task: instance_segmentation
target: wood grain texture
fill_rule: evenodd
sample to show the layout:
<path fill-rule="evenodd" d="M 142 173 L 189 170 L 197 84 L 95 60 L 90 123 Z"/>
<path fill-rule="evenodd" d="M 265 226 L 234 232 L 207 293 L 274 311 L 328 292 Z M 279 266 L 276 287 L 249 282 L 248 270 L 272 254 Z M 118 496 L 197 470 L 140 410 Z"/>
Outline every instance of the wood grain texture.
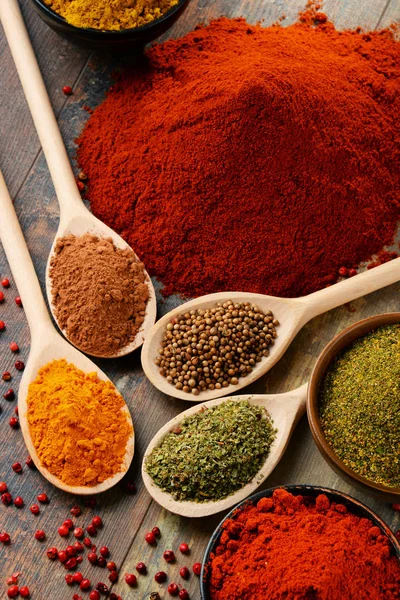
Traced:
<path fill-rule="evenodd" d="M 168 571 L 171 580 L 178 580 L 178 567 L 200 561 L 209 536 L 223 515 L 199 520 L 181 518 L 168 513 L 152 502 L 142 485 L 139 477 L 141 457 L 148 443 L 160 426 L 187 407 L 187 403 L 170 398 L 158 392 L 144 377 L 140 367 L 139 353 L 115 361 L 95 361 L 111 378 L 123 394 L 132 411 L 136 434 L 136 453 L 129 478 L 137 481 L 138 491 L 134 496 L 127 495 L 120 487 L 101 496 L 96 509 L 84 508 L 84 514 L 76 520 L 78 524 L 87 524 L 94 514 L 100 513 L 106 523 L 95 542 L 110 545 L 113 560 L 122 567 L 122 573 L 133 572 L 136 563 L 142 559 L 148 564 L 149 575 L 139 578 L 139 588 L 129 591 L 123 580 L 114 587 L 124 598 L 146 599 L 151 591 L 160 591 L 162 598 L 168 597 L 165 588 L 154 583 L 153 574 L 160 569 Z M 31 586 L 33 600 L 67 600 L 78 590 L 67 588 L 64 582 L 65 569 L 59 564 L 50 564 L 44 551 L 53 544 L 61 548 L 67 546 L 57 534 L 57 528 L 69 514 L 69 509 L 77 500 L 51 487 L 40 475 L 25 468 L 21 475 L 14 474 L 10 466 L 17 460 L 25 462 L 26 452 L 20 432 L 11 430 L 7 424 L 16 404 L 1 400 L 0 429 L 0 480 L 6 480 L 13 496 L 21 494 L 27 507 L 21 510 L 0 505 L 0 530 L 10 532 L 12 545 L 0 549 L 0 568 L 4 580 L 0 584 L 0 596 L 5 588 L 5 578 L 15 570 L 23 571 L 21 582 Z M 15 206 L 43 287 L 46 260 L 58 223 L 58 207 L 47 169 L 3 35 L 0 39 L 0 162 L 12 194 L 16 195 Z M 21 3 L 70 156 L 74 156 L 74 141 L 88 115 L 83 105 L 96 106 L 103 98 L 114 69 L 135 59 L 129 55 L 118 59 L 76 48 L 49 30 L 32 11 L 28 0 Z M 257 393 L 283 392 L 298 387 L 307 380 L 317 356 L 324 346 L 338 331 L 366 316 L 399 309 L 400 283 L 316 318 L 302 329 L 284 356 L 270 372 L 246 391 Z M 298 425 L 282 461 L 265 483 L 265 487 L 290 483 L 308 483 L 324 485 L 348 492 L 373 508 L 393 529 L 400 528 L 400 515 L 378 500 L 359 492 L 339 478 L 326 464 L 316 449 L 305 416 Z M 293 22 L 305 2 L 298 0 L 192 0 L 186 13 L 165 37 L 186 34 L 198 23 L 223 14 L 231 17 L 244 16 L 253 23 L 263 19 L 266 26 L 286 14 L 285 24 Z M 360 26 L 371 29 L 400 18 L 399 0 L 327 0 L 325 10 L 340 28 Z M 10 370 L 14 376 L 11 382 L 0 382 L 1 394 L 10 387 L 17 389 L 20 377 L 13 365 L 16 357 L 8 350 L 8 343 L 15 339 L 21 347 L 19 359 L 25 360 L 29 351 L 30 336 L 22 311 L 13 301 L 17 292 L 13 283 L 0 307 L 0 316 L 7 324 L 7 329 L 0 334 L 0 371 Z M 35 518 L 27 509 L 41 491 L 47 492 L 52 500 Z M 156 525 L 162 529 L 162 537 L 156 549 L 151 549 L 144 541 L 144 533 Z M 85 562 L 81 570 L 95 583 L 108 580 L 106 572 Z M 161 551 L 171 548 L 176 551 L 179 563 L 166 569 Z M 159 314 L 163 314 L 179 302 L 177 298 L 162 300 L 159 295 Z M 186 586 L 194 600 L 199 600 L 198 581 L 193 574 Z M 180 556 L 177 547 L 184 540 L 193 547 L 189 557 Z M 66 99 L 59 90 L 67 83 L 74 86 L 74 95 Z M 45 529 L 47 541 L 41 544 L 34 539 L 34 530 Z M 0 252 L 0 274 L 10 275 L 4 254 Z"/>

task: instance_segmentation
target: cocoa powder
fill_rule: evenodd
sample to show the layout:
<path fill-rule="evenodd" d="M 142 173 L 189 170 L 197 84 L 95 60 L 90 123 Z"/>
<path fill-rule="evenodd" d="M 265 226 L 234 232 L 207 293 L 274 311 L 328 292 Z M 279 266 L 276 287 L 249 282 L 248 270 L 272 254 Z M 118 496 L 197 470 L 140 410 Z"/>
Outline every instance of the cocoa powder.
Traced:
<path fill-rule="evenodd" d="M 88 234 L 78 237 L 71 234 L 57 240 L 54 253 L 50 265 L 50 272 L 53 308 L 60 326 L 72 343 L 90 354 L 106 356 L 115 354 L 134 340 L 144 320 L 146 305 L 149 293 L 143 264 L 138 261 L 132 250 L 116 248 L 111 238 L 101 238 Z"/>

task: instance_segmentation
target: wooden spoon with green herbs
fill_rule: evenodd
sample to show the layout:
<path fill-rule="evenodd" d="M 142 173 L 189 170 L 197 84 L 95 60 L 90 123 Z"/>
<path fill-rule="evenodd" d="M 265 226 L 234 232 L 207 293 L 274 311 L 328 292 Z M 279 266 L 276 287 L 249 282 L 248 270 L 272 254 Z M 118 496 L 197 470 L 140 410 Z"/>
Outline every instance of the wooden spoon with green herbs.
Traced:
<path fill-rule="evenodd" d="M 203 517 L 228 509 L 254 492 L 271 473 L 283 455 L 296 424 L 305 411 L 307 388 L 305 384 L 296 390 L 281 394 L 269 395 L 244 395 L 210 401 L 193 407 L 176 416 L 158 431 L 147 448 L 142 465 L 142 476 L 148 492 L 159 504 L 171 512 L 188 517 Z"/>

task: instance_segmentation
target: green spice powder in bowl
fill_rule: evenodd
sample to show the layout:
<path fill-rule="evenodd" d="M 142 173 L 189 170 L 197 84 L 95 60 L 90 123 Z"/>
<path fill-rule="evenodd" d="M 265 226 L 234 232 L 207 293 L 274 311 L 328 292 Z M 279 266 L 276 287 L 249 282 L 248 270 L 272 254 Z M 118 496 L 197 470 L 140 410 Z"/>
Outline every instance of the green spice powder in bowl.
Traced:
<path fill-rule="evenodd" d="M 334 338 L 322 352 L 313 370 L 308 391 L 307 410 L 312 433 L 319 450 L 333 469 L 352 483 L 389 501 L 398 501 L 400 497 L 400 313 L 389 313 L 368 318 L 353 325 Z"/>

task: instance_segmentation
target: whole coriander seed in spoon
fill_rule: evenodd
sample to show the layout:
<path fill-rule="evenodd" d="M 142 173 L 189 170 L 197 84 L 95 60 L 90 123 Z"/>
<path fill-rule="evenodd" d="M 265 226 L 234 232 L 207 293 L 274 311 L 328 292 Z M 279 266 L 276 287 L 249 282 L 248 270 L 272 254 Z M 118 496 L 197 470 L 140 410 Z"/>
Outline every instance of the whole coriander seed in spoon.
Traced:
<path fill-rule="evenodd" d="M 269 354 L 269 346 L 273 345 L 277 336 L 276 327 L 280 324 L 270 311 L 263 312 L 258 306 L 249 302 L 235 302 L 228 300 L 206 309 L 193 309 L 173 319 L 168 323 L 156 363 L 159 367 L 159 373 L 178 390 L 198 396 L 202 391 L 225 388 L 229 385 L 237 385 L 240 377 L 245 377 L 252 371 L 253 367 Z"/>

